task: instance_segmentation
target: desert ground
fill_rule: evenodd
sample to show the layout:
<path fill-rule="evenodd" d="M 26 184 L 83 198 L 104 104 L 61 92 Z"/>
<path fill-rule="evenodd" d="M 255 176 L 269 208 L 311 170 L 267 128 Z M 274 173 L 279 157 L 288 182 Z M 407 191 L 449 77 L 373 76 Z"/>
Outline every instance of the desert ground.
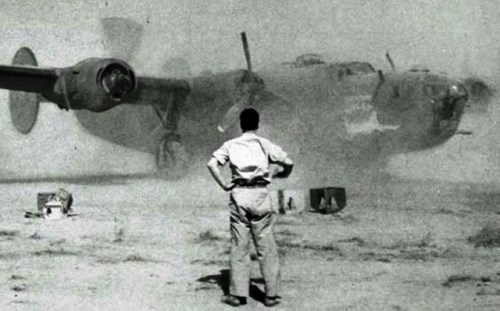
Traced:
<path fill-rule="evenodd" d="M 105 180 L 75 183 L 17 183 L 1 185 L 0 230 L 0 310 L 232 310 L 218 301 L 227 290 L 229 236 L 226 197 L 207 177 L 175 182 L 153 179 Z M 498 229 L 500 217 L 500 187 L 491 185 L 441 183 L 434 181 L 413 181 L 390 178 L 369 191 L 348 194 L 348 205 L 340 214 L 328 215 L 308 212 L 280 215 L 275 230 L 282 262 L 282 304 L 274 308 L 284 310 L 500 310 L 500 239 Z M 62 187 L 73 193 L 75 216 L 59 220 L 24 219 L 24 211 L 36 211 L 36 192 L 54 191 Z M 253 261 L 251 297 L 242 310 L 262 310 L 263 283 L 256 261 Z"/>

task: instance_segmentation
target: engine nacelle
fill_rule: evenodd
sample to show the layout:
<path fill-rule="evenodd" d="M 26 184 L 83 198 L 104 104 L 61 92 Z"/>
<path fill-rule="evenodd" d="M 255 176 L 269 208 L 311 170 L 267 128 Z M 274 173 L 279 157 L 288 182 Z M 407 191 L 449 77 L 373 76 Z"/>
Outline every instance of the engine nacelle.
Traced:
<path fill-rule="evenodd" d="M 100 112 L 108 110 L 122 103 L 124 98 L 136 89 L 136 78 L 132 68 L 126 62 L 116 59 L 91 58 L 82 61 L 74 66 L 62 69 L 61 73 L 52 93 L 48 94 L 42 94 L 45 98 L 58 104 L 59 108 L 76 110 L 85 109 L 96 112 Z"/>

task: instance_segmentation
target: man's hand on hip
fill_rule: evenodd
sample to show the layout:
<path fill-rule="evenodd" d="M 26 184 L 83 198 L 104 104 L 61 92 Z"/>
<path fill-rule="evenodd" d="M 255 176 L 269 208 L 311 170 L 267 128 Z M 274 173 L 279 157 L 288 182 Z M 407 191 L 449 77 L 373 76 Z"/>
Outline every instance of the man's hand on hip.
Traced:
<path fill-rule="evenodd" d="M 235 189 L 236 184 L 235 183 L 231 181 L 232 182 L 226 183 L 222 186 L 222 187 L 224 191 L 231 191 L 234 187 Z"/>

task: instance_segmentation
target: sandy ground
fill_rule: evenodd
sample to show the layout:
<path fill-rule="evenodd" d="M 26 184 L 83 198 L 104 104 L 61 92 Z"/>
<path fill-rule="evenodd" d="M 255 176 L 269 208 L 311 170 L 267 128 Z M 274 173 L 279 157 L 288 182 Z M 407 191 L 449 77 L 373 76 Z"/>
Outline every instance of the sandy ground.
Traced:
<path fill-rule="evenodd" d="M 0 310 L 217 310 L 231 309 L 218 301 L 227 289 L 228 257 L 228 218 L 225 195 L 216 188 L 174 187 L 172 182 L 151 179 L 83 184 L 1 184 L 0 232 Z M 281 215 L 276 228 L 282 263 L 282 304 L 274 309 L 298 310 L 500 310 L 500 248 L 476 247 L 468 239 L 486 226 L 500 224 L 500 189 L 493 186 L 390 180 L 387 185 L 369 193 L 348 193 L 348 208 L 336 216 L 311 213 Z M 24 211 L 36 211 L 36 192 L 56 190 L 60 185 L 74 193 L 77 216 L 60 220 L 24 219 Z M 257 263 L 253 261 L 251 298 L 244 310 L 265 309 L 261 301 L 263 285 Z"/>

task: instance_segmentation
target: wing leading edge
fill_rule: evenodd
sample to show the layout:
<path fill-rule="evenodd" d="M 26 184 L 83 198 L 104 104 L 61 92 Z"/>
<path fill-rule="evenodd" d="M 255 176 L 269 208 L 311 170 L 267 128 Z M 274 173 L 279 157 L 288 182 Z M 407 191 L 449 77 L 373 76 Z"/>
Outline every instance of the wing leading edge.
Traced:
<path fill-rule="evenodd" d="M 0 65 L 0 88 L 5 89 L 35 93 L 47 93 L 52 92 L 59 76 L 58 70 L 54 69 L 46 69 L 29 66 L 18 66 Z"/>
<path fill-rule="evenodd" d="M 167 97 L 173 94 L 184 97 L 190 94 L 191 88 L 187 80 L 151 77 L 137 77 L 137 89 L 129 95 L 124 101 L 129 104 L 137 104 L 150 105 L 152 99 L 156 100 L 163 95 Z"/>

